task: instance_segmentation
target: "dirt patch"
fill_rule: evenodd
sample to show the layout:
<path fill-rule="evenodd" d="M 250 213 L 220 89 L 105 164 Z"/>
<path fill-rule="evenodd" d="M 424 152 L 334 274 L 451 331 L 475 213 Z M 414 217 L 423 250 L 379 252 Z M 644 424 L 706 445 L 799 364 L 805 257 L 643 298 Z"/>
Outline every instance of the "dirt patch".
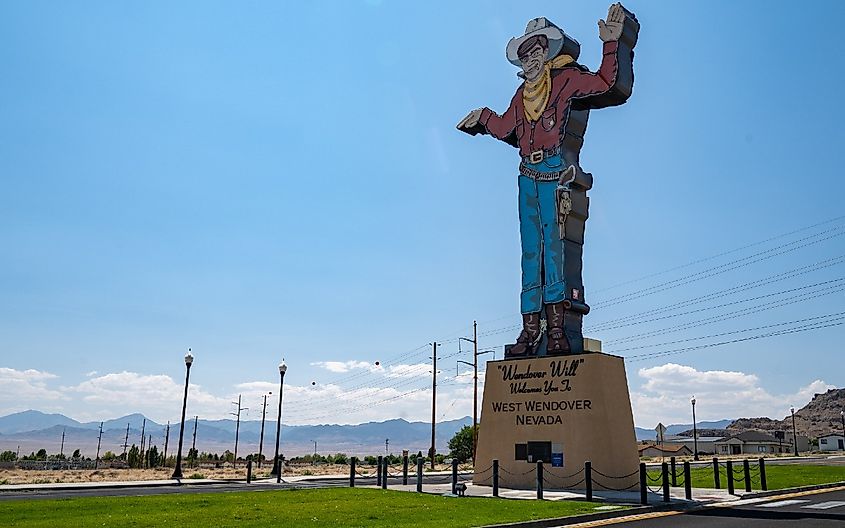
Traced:
<path fill-rule="evenodd" d="M 44 470 L 0 469 L 0 484 L 32 484 L 110 482 L 155 480 L 166 480 L 171 478 L 173 468 L 144 469 L 104 468 L 97 470 Z M 193 468 L 183 466 L 183 478 L 228 479 L 246 479 L 246 467 L 243 463 L 234 468 L 230 465 L 218 468 L 212 465 L 205 465 Z M 349 475 L 349 465 L 288 465 L 284 472 L 284 476 L 333 475 Z M 272 464 L 262 464 L 261 468 L 253 467 L 253 478 L 268 478 L 272 468 Z M 361 473 L 372 474 L 376 472 L 375 466 L 359 465 L 358 469 Z M 401 466 L 392 466 L 390 470 L 391 474 L 401 472 Z M 448 465 L 438 466 L 436 470 L 445 471 L 450 470 Z M 411 466 L 408 474 L 415 474 L 416 468 Z"/>

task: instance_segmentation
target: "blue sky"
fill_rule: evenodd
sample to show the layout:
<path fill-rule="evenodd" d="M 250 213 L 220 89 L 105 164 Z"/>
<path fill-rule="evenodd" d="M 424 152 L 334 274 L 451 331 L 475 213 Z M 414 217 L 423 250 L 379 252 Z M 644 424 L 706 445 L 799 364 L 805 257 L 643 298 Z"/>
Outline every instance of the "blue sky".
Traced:
<path fill-rule="evenodd" d="M 601 58 L 596 20 L 606 14 L 606 2 L 511 2 L 459 2 L 5 2 L 0 9 L 0 337 L 0 413 L 37 408 L 87 419 L 112 418 L 138 409 L 160 420 L 178 418 L 183 352 L 191 346 L 196 356 L 190 413 L 224 417 L 239 391 L 255 405 L 263 391 L 275 390 L 277 361 L 290 364 L 291 422 L 350 422 L 399 416 L 428 421 L 428 342 L 441 340 L 443 378 L 455 374 L 456 338 L 478 319 L 484 349 L 513 340 L 518 319 L 519 266 L 514 149 L 486 137 L 467 137 L 453 127 L 469 110 L 485 105 L 502 112 L 519 84 L 504 46 L 532 17 L 547 16 L 581 42 L 581 61 L 595 70 Z M 595 176 L 585 254 L 586 297 L 596 308 L 587 325 L 638 314 L 845 254 L 842 219 L 660 276 L 627 282 L 845 215 L 841 166 L 843 61 L 839 33 L 819 21 L 843 19 L 845 5 L 822 1 L 774 8 L 767 2 L 639 2 L 626 3 L 643 24 L 636 51 L 634 95 L 625 106 L 592 112 L 581 164 Z M 685 420 L 690 392 L 698 391 L 700 419 L 784 413 L 827 386 L 845 386 L 841 365 L 842 326 L 627 362 L 637 425 Z M 655 344 L 845 311 L 841 290 L 813 298 L 811 288 L 785 294 L 779 307 L 635 343 Z M 806 246 L 677 288 L 599 309 L 608 299 L 752 255 L 827 230 Z M 699 305 L 713 306 L 841 278 L 842 263 Z M 592 333 L 612 351 L 611 340 L 731 311 L 717 306 L 709 312 Z M 446 419 L 472 412 L 466 375 L 446 383 L 440 406 Z"/>

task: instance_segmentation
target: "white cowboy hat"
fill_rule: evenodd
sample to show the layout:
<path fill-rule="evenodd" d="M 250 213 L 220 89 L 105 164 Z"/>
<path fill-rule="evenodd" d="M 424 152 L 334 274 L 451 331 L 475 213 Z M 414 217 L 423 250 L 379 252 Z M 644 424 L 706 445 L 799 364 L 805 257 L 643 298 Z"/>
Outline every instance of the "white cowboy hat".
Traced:
<path fill-rule="evenodd" d="M 517 66 L 521 66 L 523 64 L 519 59 L 517 52 L 521 44 L 533 36 L 542 35 L 546 36 L 548 40 L 548 48 L 546 60 L 549 60 L 563 53 L 571 55 L 576 61 L 580 52 L 580 44 L 574 39 L 566 34 L 558 27 L 544 17 L 540 17 L 528 21 L 524 36 L 512 38 L 508 43 L 506 49 L 506 54 L 508 61 Z"/>

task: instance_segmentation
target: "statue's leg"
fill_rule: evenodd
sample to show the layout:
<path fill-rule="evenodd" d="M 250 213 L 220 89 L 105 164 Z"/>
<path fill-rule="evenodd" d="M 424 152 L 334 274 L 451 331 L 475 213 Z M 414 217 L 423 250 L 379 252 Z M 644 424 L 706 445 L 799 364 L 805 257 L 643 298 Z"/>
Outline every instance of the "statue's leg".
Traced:
<path fill-rule="evenodd" d="M 569 353 L 570 347 L 564 331 L 564 313 L 563 302 L 566 298 L 565 253 L 557 220 L 556 197 L 556 189 L 558 185 L 557 181 L 538 182 L 538 195 L 540 207 L 540 215 L 543 243 L 543 299 L 546 309 L 547 332 L 548 338 L 546 349 L 546 355 L 557 355 Z"/>
<path fill-rule="evenodd" d="M 542 309 L 542 235 L 537 184 L 534 180 L 525 176 L 519 176 L 518 182 L 519 190 L 518 204 L 522 253 L 521 265 L 522 269 L 522 291 L 520 301 L 523 320 L 523 327 L 515 345 L 507 347 L 507 356 L 523 356 L 536 354 L 536 347 L 540 334 L 540 313 Z"/>

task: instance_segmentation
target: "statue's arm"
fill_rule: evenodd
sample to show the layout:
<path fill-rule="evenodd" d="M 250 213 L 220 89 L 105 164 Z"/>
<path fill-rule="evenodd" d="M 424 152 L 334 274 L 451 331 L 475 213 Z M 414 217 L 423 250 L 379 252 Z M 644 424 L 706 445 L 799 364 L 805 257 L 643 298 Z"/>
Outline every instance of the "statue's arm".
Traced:
<path fill-rule="evenodd" d="M 516 144 L 517 112 L 516 97 L 519 95 L 519 91 L 514 97 L 506 111 L 501 116 L 490 109 L 486 107 L 474 110 L 467 115 L 462 121 L 458 123 L 457 128 L 462 131 L 471 135 L 484 134 L 488 134 L 498 139 L 515 146 Z"/>
<path fill-rule="evenodd" d="M 585 72 L 578 72 L 574 81 L 573 105 L 576 109 L 599 108 L 623 104 L 630 97 L 633 87 L 633 49 L 638 38 L 639 24 L 635 15 L 617 3 L 611 6 L 608 13 L 607 21 L 599 20 L 599 37 L 604 41 L 602 62 L 597 73 Z"/>

